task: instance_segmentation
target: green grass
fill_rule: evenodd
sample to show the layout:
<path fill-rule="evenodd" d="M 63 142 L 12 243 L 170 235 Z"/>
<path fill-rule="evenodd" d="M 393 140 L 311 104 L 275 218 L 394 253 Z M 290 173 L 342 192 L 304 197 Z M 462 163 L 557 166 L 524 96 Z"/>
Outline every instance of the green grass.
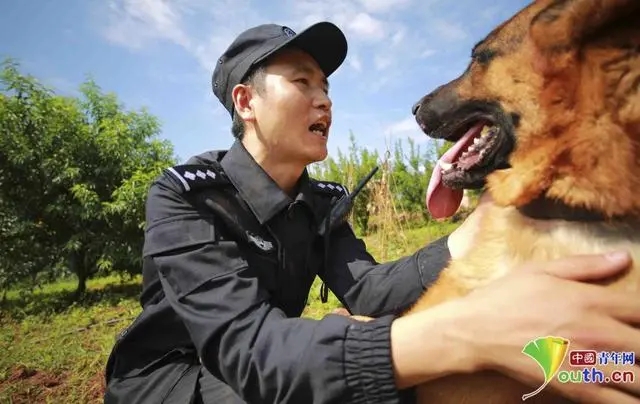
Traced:
<path fill-rule="evenodd" d="M 89 280 L 86 297 L 79 303 L 73 303 L 72 297 L 76 285 L 74 280 L 60 282 L 46 286 L 32 294 L 9 292 L 0 312 L 0 403 L 102 403 L 104 365 L 116 334 L 140 312 L 137 299 L 140 288 L 140 278 L 125 280 L 113 277 Z M 395 259 L 414 251 L 428 242 L 453 230 L 456 224 L 445 223 L 423 228 L 406 230 L 401 237 L 392 238 L 375 235 L 364 238 L 374 258 L 382 261 Z M 302 316 L 312 318 L 320 318 L 341 305 L 331 292 L 328 303 L 323 305 L 319 298 L 320 282 L 316 279 L 309 296 L 308 304 Z"/>
<path fill-rule="evenodd" d="M 139 290 L 139 279 L 121 281 L 116 277 L 92 280 L 88 284 L 88 293 L 81 303 L 71 304 L 76 282 L 65 282 L 49 285 L 32 295 L 9 294 L 0 314 L 0 349 L 3 353 L 0 357 L 0 403 L 50 403 L 84 403 L 99 402 L 103 391 L 102 370 L 115 334 L 139 312 L 136 297 Z"/>

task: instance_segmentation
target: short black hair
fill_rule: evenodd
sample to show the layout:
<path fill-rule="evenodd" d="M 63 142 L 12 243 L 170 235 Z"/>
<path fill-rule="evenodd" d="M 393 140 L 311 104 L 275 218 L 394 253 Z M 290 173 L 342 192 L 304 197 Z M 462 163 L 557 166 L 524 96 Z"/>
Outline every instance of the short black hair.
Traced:
<path fill-rule="evenodd" d="M 264 78 L 266 70 L 266 66 L 263 63 L 249 72 L 242 81 L 241 84 L 252 86 L 258 94 L 262 94 L 264 90 Z M 232 121 L 231 131 L 235 139 L 242 140 L 245 130 L 244 122 L 237 112 L 234 112 Z"/>

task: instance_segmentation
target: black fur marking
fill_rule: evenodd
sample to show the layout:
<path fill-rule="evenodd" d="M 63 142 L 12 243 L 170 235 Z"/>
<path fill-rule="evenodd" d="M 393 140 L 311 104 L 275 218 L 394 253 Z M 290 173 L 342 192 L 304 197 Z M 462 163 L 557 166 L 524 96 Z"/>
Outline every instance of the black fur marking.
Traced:
<path fill-rule="evenodd" d="M 526 205 L 517 209 L 525 216 L 538 220 L 562 220 L 584 222 L 600 222 L 605 220 L 605 216 L 596 211 L 581 207 L 571 207 L 559 200 L 552 200 L 544 197 L 539 197 Z"/>
<path fill-rule="evenodd" d="M 606 85 L 605 98 L 612 100 L 618 99 L 619 95 L 623 95 L 624 97 L 628 97 L 638 92 L 640 85 L 640 76 L 636 75 L 631 81 L 627 80 L 634 72 L 631 66 L 632 60 L 638 57 L 636 50 L 628 50 L 622 54 L 601 63 L 600 67 L 605 74 L 605 81 Z M 612 105 L 611 108 L 619 108 L 619 105 Z M 629 84 L 624 85 L 625 82 Z"/>
<path fill-rule="evenodd" d="M 480 51 L 479 51 L 472 56 L 475 62 L 479 63 L 481 65 L 485 66 L 489 64 L 494 58 L 500 55 L 501 54 L 497 51 L 492 49 L 484 49 Z"/>
<path fill-rule="evenodd" d="M 540 12 L 533 18 L 531 22 L 531 26 L 539 23 L 546 24 L 550 24 L 558 20 L 567 7 L 576 0 L 557 0 Z"/>
<path fill-rule="evenodd" d="M 510 114 L 510 117 L 514 128 L 518 128 L 519 126 L 520 121 L 521 117 L 519 113 L 516 113 L 514 112 Z"/>
<path fill-rule="evenodd" d="M 510 167 L 508 159 L 515 146 L 516 141 L 515 134 L 516 125 L 519 124 L 520 118 L 518 114 L 508 113 L 504 111 L 499 103 L 493 100 L 474 100 L 463 102 L 456 98 L 457 103 L 453 103 L 453 98 L 438 99 L 443 95 L 434 97 L 423 104 L 419 112 L 421 117 L 426 117 L 426 123 L 432 130 L 427 133 L 430 138 L 442 138 L 452 142 L 458 140 L 467 128 L 481 120 L 485 120 L 497 126 L 499 130 L 495 144 L 491 150 L 492 155 L 488 156 L 490 163 L 484 166 L 475 168 L 445 182 L 448 187 L 460 189 L 478 189 L 484 187 L 487 175 L 496 170 Z M 439 103 L 436 110 L 431 109 L 434 103 Z M 444 105 L 449 106 L 446 110 L 441 109 Z"/>
<path fill-rule="evenodd" d="M 473 47 L 471 52 L 472 58 L 474 54 L 475 55 L 478 50 L 487 40 L 487 38 L 484 39 L 476 43 Z"/>

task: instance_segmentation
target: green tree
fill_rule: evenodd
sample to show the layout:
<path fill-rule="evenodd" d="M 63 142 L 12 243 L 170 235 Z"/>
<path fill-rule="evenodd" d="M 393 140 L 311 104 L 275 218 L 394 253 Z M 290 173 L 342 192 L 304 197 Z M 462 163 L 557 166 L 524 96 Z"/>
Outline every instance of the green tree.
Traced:
<path fill-rule="evenodd" d="M 382 156 L 376 151 L 371 151 L 356 144 L 354 134 L 350 133 L 350 144 L 347 154 L 338 149 L 336 157 L 328 157 L 325 161 L 312 165 L 310 172 L 312 176 L 320 179 L 339 182 L 347 185 L 350 190 L 377 165 L 381 169 L 372 179 L 368 186 L 363 189 L 355 201 L 350 218 L 355 229 L 362 234 L 367 234 L 373 229 L 369 226 L 372 204 L 376 203 L 373 193 L 373 186 L 382 176 L 384 171 L 387 175 L 390 198 L 397 210 L 405 214 L 406 218 L 411 220 L 410 225 L 421 225 L 429 220 L 428 212 L 425 207 L 425 194 L 427 185 L 437 156 L 441 155 L 442 146 L 438 144 L 434 147 L 427 147 L 423 150 L 409 137 L 408 142 L 408 148 L 405 153 L 404 142 L 399 138 L 393 145 L 393 152 L 389 151 Z"/>
<path fill-rule="evenodd" d="M 338 182 L 344 184 L 351 192 L 364 177 L 371 172 L 375 166 L 380 164 L 380 155 L 375 151 L 370 151 L 357 145 L 354 134 L 350 131 L 349 138 L 350 143 L 348 153 L 349 154 L 345 154 L 339 149 L 336 158 L 329 157 L 322 162 L 313 164 L 310 168 L 310 175 L 315 178 L 330 181 Z M 366 234 L 368 230 L 368 224 L 369 214 L 368 207 L 372 198 L 370 186 L 366 186 L 356 197 L 350 216 L 350 219 L 356 230 Z M 372 179 L 370 183 L 380 176 L 378 172 Z"/>
<path fill-rule="evenodd" d="M 396 204 L 402 211 L 408 213 L 415 220 L 420 219 L 415 225 L 421 224 L 428 219 L 428 213 L 425 207 L 425 194 L 434 164 L 433 149 L 428 148 L 423 153 L 412 138 L 408 138 L 408 152 L 406 153 L 401 140 L 397 140 L 394 146 L 394 157 L 392 161 L 392 173 L 391 177 L 393 193 Z"/>
<path fill-rule="evenodd" d="M 0 201 L 4 213 L 0 218 L 0 236 L 9 242 L 8 247 L 0 251 L 0 273 L 4 287 L 27 281 L 36 284 L 42 279 L 70 272 L 78 277 L 77 296 L 84 292 L 87 279 L 98 272 L 131 271 L 139 267 L 144 223 L 144 201 L 150 181 L 164 168 L 175 163 L 171 144 L 156 138 L 161 128 L 158 120 L 145 111 L 126 111 L 115 95 L 103 93 L 95 82 L 88 80 L 80 86 L 80 97 L 67 97 L 58 95 L 38 82 L 34 77 L 22 74 L 14 61 L 4 61 L 0 77 Z"/>

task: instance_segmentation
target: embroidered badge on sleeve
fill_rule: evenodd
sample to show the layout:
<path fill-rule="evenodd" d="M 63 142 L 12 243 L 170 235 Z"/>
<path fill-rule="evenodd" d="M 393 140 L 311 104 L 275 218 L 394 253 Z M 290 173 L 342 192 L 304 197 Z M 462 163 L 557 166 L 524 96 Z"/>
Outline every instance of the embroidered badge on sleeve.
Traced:
<path fill-rule="evenodd" d="M 214 166 L 206 165 L 177 165 L 167 169 L 167 172 L 173 177 L 178 180 L 181 185 L 183 192 L 189 192 L 198 189 L 209 187 L 216 185 L 230 183 L 224 173 Z"/>

